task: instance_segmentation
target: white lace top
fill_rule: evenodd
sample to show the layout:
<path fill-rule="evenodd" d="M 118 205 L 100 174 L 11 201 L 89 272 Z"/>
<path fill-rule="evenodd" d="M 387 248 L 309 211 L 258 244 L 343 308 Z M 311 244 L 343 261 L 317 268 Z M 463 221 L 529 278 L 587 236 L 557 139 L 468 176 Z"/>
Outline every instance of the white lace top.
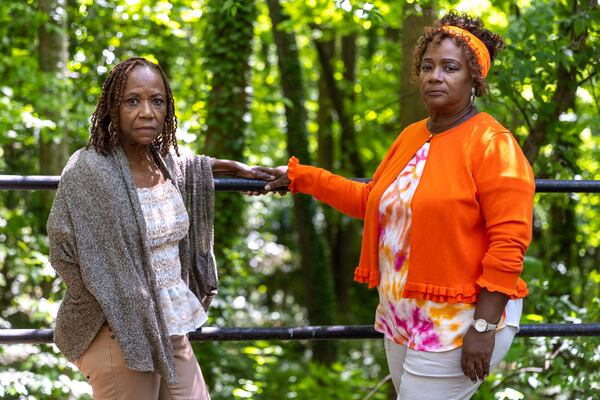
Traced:
<path fill-rule="evenodd" d="M 181 278 L 181 265 L 179 257 L 179 241 L 188 233 L 189 219 L 181 195 L 168 178 L 165 182 L 149 188 L 138 188 L 137 191 L 147 228 L 147 239 L 150 245 L 150 251 L 151 265 L 155 273 L 160 296 L 160 301 L 170 335 L 183 335 L 196 329 L 206 322 L 207 316 L 200 302 Z"/>

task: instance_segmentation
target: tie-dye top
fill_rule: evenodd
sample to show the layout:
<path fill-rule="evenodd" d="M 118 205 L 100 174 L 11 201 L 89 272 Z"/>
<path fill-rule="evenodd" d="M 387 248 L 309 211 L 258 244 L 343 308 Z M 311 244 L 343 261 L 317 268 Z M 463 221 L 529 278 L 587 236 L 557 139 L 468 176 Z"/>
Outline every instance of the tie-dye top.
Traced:
<path fill-rule="evenodd" d="M 422 299 L 402 298 L 401 294 L 406 281 L 410 255 L 411 201 L 423 172 L 429 149 L 429 143 L 425 143 L 382 196 L 379 207 L 379 271 L 381 276 L 378 288 L 380 302 L 376 312 L 375 329 L 394 342 L 418 351 L 446 351 L 462 346 L 462 338 L 474 319 L 475 304 L 453 303 L 439 303 Z M 500 320 L 499 329 L 505 325 L 505 312 Z"/>

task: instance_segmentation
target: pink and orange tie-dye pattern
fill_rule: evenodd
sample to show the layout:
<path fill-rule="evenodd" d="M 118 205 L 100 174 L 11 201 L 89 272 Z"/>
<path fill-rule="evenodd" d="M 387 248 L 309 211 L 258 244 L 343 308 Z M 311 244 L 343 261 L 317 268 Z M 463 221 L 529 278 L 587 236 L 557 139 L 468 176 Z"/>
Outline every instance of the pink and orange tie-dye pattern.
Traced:
<path fill-rule="evenodd" d="M 470 304 L 454 303 L 438 303 L 419 299 L 403 298 L 402 293 L 408 270 L 410 251 L 411 202 L 424 169 L 429 149 L 429 143 L 425 143 L 382 196 L 379 207 L 380 228 L 379 243 L 379 266 L 381 278 L 378 288 L 380 302 L 376 312 L 375 330 L 383 333 L 389 339 L 413 349 L 423 351 L 446 351 L 462 346 L 462 337 L 470 325 L 474 314 L 475 306 Z"/>

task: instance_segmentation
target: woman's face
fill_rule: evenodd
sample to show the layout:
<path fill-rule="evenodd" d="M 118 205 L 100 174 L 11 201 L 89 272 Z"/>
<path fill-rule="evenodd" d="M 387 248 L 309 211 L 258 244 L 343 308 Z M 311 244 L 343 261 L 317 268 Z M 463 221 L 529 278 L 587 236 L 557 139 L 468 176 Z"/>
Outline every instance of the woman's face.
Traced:
<path fill-rule="evenodd" d="M 167 109 L 165 84 L 160 73 L 146 66 L 137 66 L 129 73 L 120 106 L 119 115 L 119 125 L 120 129 L 119 138 L 122 145 L 127 146 L 146 146 L 152 143 L 163 130 Z"/>
<path fill-rule="evenodd" d="M 461 46 L 456 45 L 452 39 L 446 38 L 439 42 L 433 41 L 428 47 L 423 56 L 419 74 L 420 94 L 430 114 L 437 115 L 452 115 L 461 111 L 469 104 L 472 89 L 474 82 Z"/>

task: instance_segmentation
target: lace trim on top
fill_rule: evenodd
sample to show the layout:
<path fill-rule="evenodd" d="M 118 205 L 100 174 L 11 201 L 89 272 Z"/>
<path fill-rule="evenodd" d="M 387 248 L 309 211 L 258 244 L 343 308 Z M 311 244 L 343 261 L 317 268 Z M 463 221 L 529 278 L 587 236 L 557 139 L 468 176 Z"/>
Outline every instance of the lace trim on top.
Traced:
<path fill-rule="evenodd" d="M 159 300 L 167 323 L 168 330 L 170 335 L 183 335 L 200 327 L 206 321 L 207 316 L 199 301 L 181 278 L 181 265 L 179 255 L 179 241 L 187 235 L 189 226 L 189 218 L 180 194 L 176 187 L 168 179 L 164 182 L 149 188 L 138 188 L 137 191 L 146 224 L 146 234 L 150 249 L 150 259 L 155 275 L 160 298 Z"/>

